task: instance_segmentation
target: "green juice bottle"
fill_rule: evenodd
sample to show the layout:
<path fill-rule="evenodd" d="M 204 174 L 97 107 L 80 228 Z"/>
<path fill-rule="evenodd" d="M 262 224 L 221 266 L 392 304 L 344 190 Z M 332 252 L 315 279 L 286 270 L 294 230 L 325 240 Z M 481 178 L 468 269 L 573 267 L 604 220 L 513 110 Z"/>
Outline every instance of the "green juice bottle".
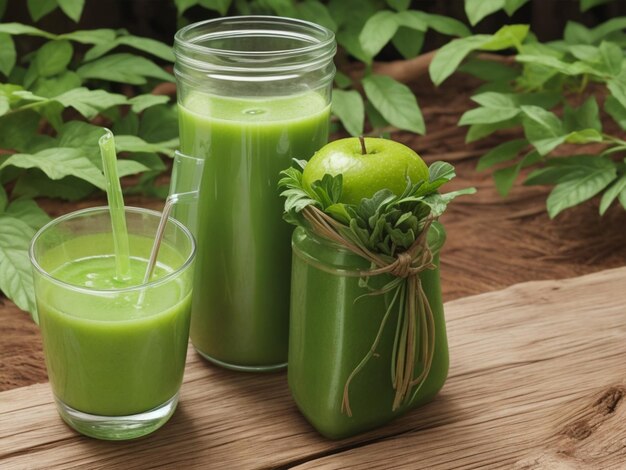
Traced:
<path fill-rule="evenodd" d="M 198 249 L 192 306 L 191 339 L 196 349 L 208 359 L 222 366 L 240 370 L 264 371 L 284 367 L 287 361 L 291 258 L 290 243 L 292 228 L 282 220 L 282 203 L 277 190 L 279 172 L 290 165 L 293 159 L 308 159 L 328 141 L 330 92 L 334 71 L 332 60 L 335 49 L 334 35 L 329 31 L 311 23 L 284 18 L 240 17 L 218 19 L 192 25 L 176 33 L 176 49 L 181 149 L 184 154 L 205 160 L 196 218 Z"/>
<path fill-rule="evenodd" d="M 398 311 L 393 311 L 380 335 L 375 354 L 354 377 L 348 390 L 344 387 L 354 370 L 371 349 L 392 297 L 392 293 L 372 295 L 372 291 L 362 286 L 358 277 L 350 274 L 356 272 L 366 273 L 371 267 L 368 261 L 329 240 L 318 236 L 300 227 L 296 228 L 293 235 L 293 261 L 289 360 L 288 377 L 289 386 L 297 406 L 310 423 L 324 436 L 334 439 L 345 438 L 380 426 L 410 410 L 432 400 L 443 386 L 447 376 L 449 363 L 448 346 L 439 275 L 439 252 L 445 241 L 445 233 L 440 225 L 437 230 L 430 228 L 429 244 L 434 256 L 433 262 L 436 268 L 423 271 L 418 275 L 433 314 L 434 324 L 434 348 L 432 365 L 422 385 L 413 391 L 410 398 L 397 409 L 393 407 L 395 391 L 392 386 L 391 370 Z M 390 274 L 374 275 L 369 280 L 374 287 L 380 288 L 394 278 Z M 347 414 L 343 406 L 346 390 L 349 397 L 351 412 Z M 425 364 L 416 361 L 414 376 L 418 375 Z M 420 349 L 424 346 L 419 340 L 415 348 Z"/>

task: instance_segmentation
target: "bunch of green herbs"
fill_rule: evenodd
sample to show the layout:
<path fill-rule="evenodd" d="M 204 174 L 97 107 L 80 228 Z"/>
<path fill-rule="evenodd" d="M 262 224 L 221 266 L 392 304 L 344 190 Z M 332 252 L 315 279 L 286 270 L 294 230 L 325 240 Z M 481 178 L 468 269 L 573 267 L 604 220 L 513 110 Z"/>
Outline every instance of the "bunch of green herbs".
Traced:
<path fill-rule="evenodd" d="M 379 190 L 370 198 L 364 198 L 358 205 L 341 203 L 343 176 L 326 174 L 323 178 L 312 183 L 309 190 L 302 183 L 302 170 L 306 165 L 306 161 L 295 160 L 297 167 L 292 167 L 283 171 L 279 183 L 281 194 L 285 199 L 285 220 L 293 225 L 309 227 L 301 212 L 308 206 L 314 206 L 345 226 L 342 235 L 346 236 L 354 243 L 370 251 L 392 257 L 409 248 L 419 236 L 428 219 L 436 219 L 444 213 L 449 202 L 458 196 L 475 193 L 475 188 L 468 188 L 442 194 L 438 192 L 441 187 L 456 176 L 453 166 L 445 162 L 436 162 L 429 166 L 429 180 L 412 183 L 408 177 L 405 192 L 397 195 L 386 189 Z"/>

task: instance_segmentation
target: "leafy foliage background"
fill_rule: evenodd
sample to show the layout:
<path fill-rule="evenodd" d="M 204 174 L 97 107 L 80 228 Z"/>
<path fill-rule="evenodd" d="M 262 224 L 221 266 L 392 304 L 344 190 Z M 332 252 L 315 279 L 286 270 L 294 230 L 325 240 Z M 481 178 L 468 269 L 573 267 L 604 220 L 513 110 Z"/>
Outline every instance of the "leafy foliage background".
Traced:
<path fill-rule="evenodd" d="M 381 73 L 380 62 L 396 60 L 406 65 L 426 63 L 431 81 L 436 87 L 459 69 L 484 81 L 473 98 L 477 106 L 464 114 L 458 125 L 467 126 L 467 141 L 476 141 L 502 129 L 519 127 L 525 137 L 498 145 L 479 160 L 478 169 L 494 168 L 494 183 L 505 197 L 523 167 L 534 167 L 525 183 L 554 185 L 546 206 L 552 217 L 601 193 L 600 213 L 604 213 L 612 203 L 626 206 L 626 142 L 621 135 L 604 132 L 606 119 L 613 119 L 620 130 L 626 130 L 626 70 L 623 66 L 626 17 L 615 17 L 592 28 L 571 20 L 548 41 L 541 42 L 527 24 L 512 22 L 531 6 L 530 0 L 470 0 L 452 2 L 424 2 L 401 0 L 167 0 L 179 27 L 192 20 L 228 14 L 275 14 L 313 20 L 335 31 L 340 48 L 337 58 L 338 69 L 332 106 L 336 122 L 350 134 L 386 135 L 399 129 L 424 135 L 428 131 L 412 89 L 396 77 Z M 97 143 L 104 125 L 115 131 L 121 176 L 135 176 L 126 186 L 126 192 L 162 198 L 168 189 L 155 183 L 158 176 L 168 169 L 168 159 L 178 144 L 177 116 L 173 98 L 171 32 L 159 32 L 160 22 L 151 27 L 165 42 L 133 34 L 124 29 L 102 27 L 108 20 L 105 14 L 95 28 L 82 29 L 79 22 L 93 3 L 82 0 L 0 0 L 0 233 L 0 289 L 22 309 L 33 310 L 32 283 L 27 251 L 29 239 L 49 218 L 35 201 L 41 197 L 79 201 L 105 188 Z M 609 7 L 609 0 L 571 0 L 563 10 L 598 11 Z M 144 10 L 149 2 L 125 2 L 141 22 L 158 15 Z M 455 17 L 431 13 L 443 3 Z M 20 22 L 9 19 L 7 14 L 15 11 L 29 17 Z M 540 2 L 532 2 L 533 11 L 541 8 Z"/>

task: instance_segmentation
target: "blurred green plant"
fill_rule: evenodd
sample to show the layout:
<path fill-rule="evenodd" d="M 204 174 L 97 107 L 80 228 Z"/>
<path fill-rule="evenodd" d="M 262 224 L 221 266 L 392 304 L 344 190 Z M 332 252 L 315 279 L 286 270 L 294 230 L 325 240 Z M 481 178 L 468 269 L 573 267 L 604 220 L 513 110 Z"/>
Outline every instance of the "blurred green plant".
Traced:
<path fill-rule="evenodd" d="M 495 147 L 479 160 L 478 170 L 501 166 L 493 172 L 496 187 L 502 196 L 506 196 L 523 168 L 538 167 L 525 177 L 525 185 L 554 185 L 546 203 L 549 216 L 553 218 L 564 210 L 602 194 L 599 209 L 601 215 L 617 200 L 626 209 L 626 161 L 623 157 L 626 141 L 619 136 L 604 132 L 599 102 L 604 101 L 604 111 L 611 116 L 621 131 L 626 130 L 626 70 L 624 58 L 626 17 L 612 19 L 591 29 L 571 21 L 567 23 L 562 40 L 542 43 L 530 32 L 527 25 L 511 25 L 503 27 L 494 35 L 477 35 L 451 41 L 437 52 L 430 66 L 430 76 L 437 86 L 458 69 L 476 76 L 486 82 L 471 99 L 480 106 L 465 112 L 458 125 L 468 126 L 467 142 L 477 141 L 501 129 L 523 127 L 524 138 L 509 141 Z M 528 0 L 465 0 L 466 13 L 472 25 L 502 8 L 510 15 Z M 512 49 L 516 52 L 505 63 L 479 59 L 475 52 Z M 606 1 L 581 0 L 580 7 L 585 10 Z M 573 146 L 588 145 L 578 152 Z M 593 144 L 591 153 L 588 144 Z"/>
<path fill-rule="evenodd" d="M 70 200 L 82 199 L 105 187 L 98 144 L 104 125 L 111 127 L 117 135 L 117 150 L 125 156 L 118 163 L 121 176 L 141 174 L 127 191 L 163 197 L 167 188 L 154 187 L 154 179 L 167 168 L 161 156 L 170 156 L 178 144 L 176 111 L 168 97 L 149 93 L 160 82 L 173 80 L 173 76 L 146 56 L 115 51 L 121 46 L 173 63 L 171 47 L 154 40 L 131 35 L 127 31 L 107 29 L 79 30 L 63 34 L 52 34 L 31 25 L 16 23 L 0 23 L 0 74 L 6 78 L 0 85 L 0 289 L 22 309 L 32 311 L 34 307 L 31 274 L 27 251 L 30 238 L 49 219 L 33 198 L 42 196 Z M 34 23 L 58 8 L 75 21 L 79 20 L 84 4 L 83 0 L 29 0 L 27 6 Z M 17 49 L 34 39 L 39 47 L 18 57 Z M 112 90 L 128 88 L 128 84 L 135 85 L 123 94 Z"/>

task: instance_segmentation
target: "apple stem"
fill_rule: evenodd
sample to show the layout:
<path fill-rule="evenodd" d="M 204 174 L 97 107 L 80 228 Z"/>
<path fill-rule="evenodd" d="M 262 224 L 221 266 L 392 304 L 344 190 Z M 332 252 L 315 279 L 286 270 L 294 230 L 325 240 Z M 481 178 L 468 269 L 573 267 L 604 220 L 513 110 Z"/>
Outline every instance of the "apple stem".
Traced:
<path fill-rule="evenodd" d="M 359 138 L 360 143 L 362 155 L 363 155 L 367 154 L 367 150 L 365 144 L 365 140 L 363 135 L 359 136 Z"/>

